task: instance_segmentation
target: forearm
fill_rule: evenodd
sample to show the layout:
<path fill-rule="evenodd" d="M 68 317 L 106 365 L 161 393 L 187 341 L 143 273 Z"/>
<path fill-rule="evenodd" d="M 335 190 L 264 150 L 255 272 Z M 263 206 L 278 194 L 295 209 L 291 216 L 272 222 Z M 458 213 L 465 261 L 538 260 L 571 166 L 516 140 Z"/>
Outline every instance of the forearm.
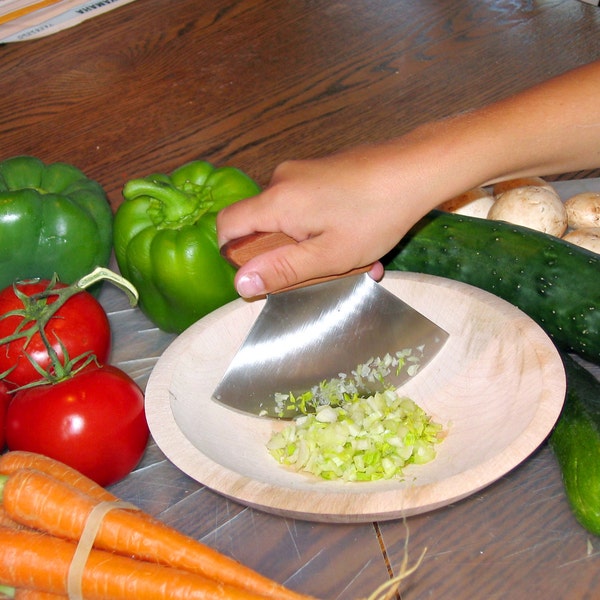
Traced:
<path fill-rule="evenodd" d="M 531 175 L 543 176 L 600 167 L 600 60 L 533 87 L 517 95 L 509 97 L 479 110 L 452 118 L 446 122 L 447 134 L 457 153 L 464 161 L 465 171 L 471 171 L 478 184 Z M 445 126 L 441 123 L 434 126 L 433 135 L 439 140 Z"/>
<path fill-rule="evenodd" d="M 517 177 L 536 175 L 542 176 L 600 167 L 600 60 L 483 108 L 426 124 L 403 136 L 378 146 L 367 147 L 363 150 L 365 159 L 376 168 L 383 194 L 396 199 L 401 209 L 396 216 L 399 236 L 404 234 L 406 226 L 442 202 L 471 188 Z"/>
<path fill-rule="evenodd" d="M 234 204 L 222 211 L 218 223 L 220 243 L 256 231 L 283 231 L 301 243 L 295 247 L 280 249 L 254 259 L 238 271 L 238 285 L 249 274 L 260 276 L 261 284 L 251 289 L 269 291 L 317 276 L 340 272 L 375 261 L 389 251 L 416 221 L 434 207 L 473 187 L 522 176 L 551 174 L 600 167 L 600 60 L 487 107 L 421 126 L 402 137 L 381 144 L 358 147 L 323 159 L 287 162 L 278 167 L 268 188 L 257 197 Z"/>

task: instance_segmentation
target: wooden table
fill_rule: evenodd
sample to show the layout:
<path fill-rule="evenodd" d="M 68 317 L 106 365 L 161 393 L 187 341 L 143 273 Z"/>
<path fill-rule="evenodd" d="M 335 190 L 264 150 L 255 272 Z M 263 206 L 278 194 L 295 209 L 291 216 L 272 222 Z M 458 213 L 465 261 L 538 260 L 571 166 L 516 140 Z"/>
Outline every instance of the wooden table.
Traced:
<path fill-rule="evenodd" d="M 174 168 L 195 157 L 240 167 L 265 185 L 274 167 L 284 159 L 322 155 L 346 146 L 401 134 L 424 121 L 481 105 L 600 56 L 600 8 L 574 0 L 541 0 L 534 2 L 507 0 L 372 0 L 335 2 L 331 0 L 139 0 L 45 39 L 0 46 L 0 138 L 3 157 L 27 152 L 48 161 L 71 161 L 104 185 L 115 208 L 120 203 L 120 189 L 127 179 Z M 402 585 L 402 599 L 449 598 L 524 598 L 589 599 L 600 585 L 600 542 L 576 524 L 567 506 L 555 461 L 545 445 L 519 467 L 485 490 L 455 505 L 407 520 L 355 525 L 313 523 L 280 518 L 228 501 L 179 472 L 151 442 L 139 468 L 114 488 L 117 493 L 174 526 L 291 587 L 328 599 L 364 598 L 400 567 L 408 528 L 410 532 L 409 554 L 414 561 L 424 547 L 429 548 L 420 569 Z M 112 360 L 145 385 L 152 367 L 174 336 L 161 333 L 113 289 L 102 294 L 115 334 Z M 562 180 L 599 175 L 598 171 L 559 176 Z"/>

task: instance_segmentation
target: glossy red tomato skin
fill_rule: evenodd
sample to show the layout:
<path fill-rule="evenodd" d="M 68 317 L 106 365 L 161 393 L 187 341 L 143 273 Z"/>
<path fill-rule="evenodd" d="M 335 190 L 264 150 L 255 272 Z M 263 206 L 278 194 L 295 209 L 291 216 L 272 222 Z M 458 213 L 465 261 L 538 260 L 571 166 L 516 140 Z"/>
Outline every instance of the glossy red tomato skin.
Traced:
<path fill-rule="evenodd" d="M 145 416 L 143 392 L 127 374 L 113 366 L 107 365 L 100 367 L 91 367 L 62 382 L 17 391 L 13 396 L 6 417 L 6 442 L 10 450 L 25 450 L 39 453 L 68 464 L 103 486 L 117 482 L 131 472 L 141 459 L 149 439 L 149 431 Z"/>
<path fill-rule="evenodd" d="M 50 342 L 60 361 L 64 364 L 64 355 L 61 342 L 65 347 L 71 360 L 87 352 L 92 352 L 100 364 L 107 363 L 111 347 L 111 333 L 109 320 L 101 304 L 88 292 L 82 291 L 69 299 L 57 312 L 46 327 L 46 333 Z M 6 383 L 13 388 L 19 387 L 40 379 L 40 375 L 28 359 L 26 353 L 46 371 L 50 366 L 50 357 L 39 334 L 35 334 L 27 346 L 23 348 L 24 340 L 20 339 L 0 347 L 0 373 L 7 371 L 10 367 L 16 366 L 6 378 Z M 23 307 L 22 301 L 15 295 L 12 285 L 0 291 L 0 316 Z M 12 334 L 21 322 L 21 318 L 16 315 L 0 319 L 0 340 Z M 29 296 L 43 291 L 48 285 L 48 281 L 43 280 L 35 282 L 24 282 L 17 285 L 19 290 Z M 57 298 L 50 296 L 47 303 L 52 303 Z M 56 287 L 67 287 L 59 282 Z"/>
<path fill-rule="evenodd" d="M 1 379 L 0 382 L 0 452 L 5 448 L 5 429 L 6 415 L 11 398 L 7 387 Z"/>

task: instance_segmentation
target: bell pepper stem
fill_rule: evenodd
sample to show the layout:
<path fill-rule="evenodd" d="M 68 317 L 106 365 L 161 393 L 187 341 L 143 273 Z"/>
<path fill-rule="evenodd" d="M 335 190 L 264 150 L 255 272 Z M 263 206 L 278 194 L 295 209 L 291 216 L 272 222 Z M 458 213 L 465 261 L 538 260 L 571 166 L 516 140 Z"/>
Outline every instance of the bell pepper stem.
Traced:
<path fill-rule="evenodd" d="M 162 209 L 168 222 L 175 222 L 194 214 L 198 209 L 203 199 L 197 192 L 180 189 L 169 183 L 158 180 L 138 179 L 130 181 L 126 184 L 123 192 L 125 197 L 148 196 L 159 200 L 162 204 Z"/>
<path fill-rule="evenodd" d="M 161 210 L 166 223 L 174 223 L 191 219 L 195 219 L 207 211 L 214 202 L 211 195 L 210 189 L 202 185 L 197 185 L 192 182 L 187 182 L 183 187 L 178 187 L 166 181 L 145 178 L 128 181 L 123 190 L 123 195 L 127 199 L 143 196 L 147 196 L 158 200 L 161 204 Z"/>

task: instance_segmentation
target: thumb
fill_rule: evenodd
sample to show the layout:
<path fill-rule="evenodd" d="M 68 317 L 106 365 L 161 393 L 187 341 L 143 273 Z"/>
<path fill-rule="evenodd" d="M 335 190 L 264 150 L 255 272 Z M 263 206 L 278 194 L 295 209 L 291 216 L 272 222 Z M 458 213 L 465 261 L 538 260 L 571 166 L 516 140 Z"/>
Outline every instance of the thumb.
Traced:
<path fill-rule="evenodd" d="M 312 277 L 315 272 L 315 262 L 312 258 L 310 253 L 295 240 L 285 234 L 277 232 L 270 233 L 256 233 L 228 242 L 221 250 L 226 259 L 239 268 L 235 278 L 235 285 L 238 292 L 242 297 L 255 297 L 294 285 Z"/>
<path fill-rule="evenodd" d="M 235 278 L 235 285 L 238 292 L 242 297 L 253 297 L 295 286 L 310 281 L 311 283 L 327 279 L 334 275 L 369 272 L 373 278 L 381 278 L 381 270 L 378 263 L 351 270 L 333 256 L 330 261 L 324 261 L 322 257 L 327 255 L 313 237 L 300 243 L 283 233 L 269 233 L 253 234 L 242 239 L 231 242 L 225 245 L 223 252 L 226 258 L 239 268 Z"/>

